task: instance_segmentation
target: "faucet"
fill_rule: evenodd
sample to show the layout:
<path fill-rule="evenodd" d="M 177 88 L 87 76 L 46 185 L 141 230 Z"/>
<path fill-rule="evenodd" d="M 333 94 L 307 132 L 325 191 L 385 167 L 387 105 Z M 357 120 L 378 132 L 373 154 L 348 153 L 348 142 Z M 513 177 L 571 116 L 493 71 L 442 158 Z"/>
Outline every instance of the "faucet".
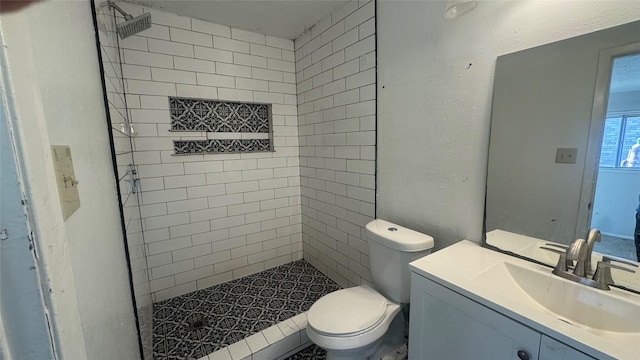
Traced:
<path fill-rule="evenodd" d="M 588 243 L 583 239 L 576 239 L 571 243 L 569 247 L 566 251 L 566 259 L 569 260 L 576 261 L 573 273 L 579 277 L 587 277 L 587 265 L 590 267 L 590 261 L 587 263 L 587 259 L 590 259 L 590 252 L 590 248 L 588 248 Z"/>
<path fill-rule="evenodd" d="M 559 254 L 559 259 L 557 264 L 552 273 L 556 275 L 573 281 L 582 282 L 581 279 L 586 279 L 586 272 L 587 246 L 587 242 L 583 239 L 576 239 L 568 246 L 562 245 L 544 244 L 548 246 L 541 246 L 540 249 L 551 251 Z M 557 249 L 553 247 L 558 247 L 564 250 Z M 573 272 L 569 271 L 573 268 Z M 574 261 L 576 262 L 574 267 Z"/>
<path fill-rule="evenodd" d="M 594 272 L 591 259 L 593 250 L 594 242 L 601 242 L 601 232 L 594 228 L 589 231 L 586 242 L 584 239 L 577 239 L 571 243 L 568 247 L 564 246 L 562 248 L 566 249 L 566 259 L 568 265 L 575 261 L 576 261 L 573 273 L 578 276 L 585 277 L 588 275 L 593 275 Z"/>
<path fill-rule="evenodd" d="M 590 229 L 587 240 L 581 239 L 575 239 L 569 246 L 556 244 L 546 244 L 539 249 L 551 251 L 560 254 L 558 262 L 552 273 L 563 278 L 588 286 L 604 290 L 610 290 L 609 286 L 614 284 L 610 269 L 613 268 L 633 273 L 636 271 L 611 263 L 614 261 L 627 265 L 638 267 L 634 262 L 610 256 L 603 256 L 603 260 L 598 262 L 595 274 L 592 269 L 591 258 L 594 243 L 601 241 L 601 234 L 599 230 L 595 229 Z M 553 247 L 558 247 L 566 251 L 562 251 Z M 593 274 L 593 279 L 588 277 Z M 572 264 L 575 260 L 575 266 Z M 573 266 L 573 272 L 570 271 Z"/>
<path fill-rule="evenodd" d="M 586 243 L 587 248 L 587 252 L 585 260 L 586 272 L 588 274 L 593 274 L 594 272 L 592 265 L 591 256 L 592 256 L 593 248 L 595 242 L 601 242 L 601 232 L 597 229 L 593 228 L 589 231 Z"/>

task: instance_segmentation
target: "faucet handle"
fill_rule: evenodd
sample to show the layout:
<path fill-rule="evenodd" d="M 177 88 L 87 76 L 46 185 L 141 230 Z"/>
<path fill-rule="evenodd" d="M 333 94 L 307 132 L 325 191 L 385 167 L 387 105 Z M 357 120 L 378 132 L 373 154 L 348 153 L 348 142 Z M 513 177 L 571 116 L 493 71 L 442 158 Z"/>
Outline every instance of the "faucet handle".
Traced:
<path fill-rule="evenodd" d="M 567 245 L 555 243 L 545 243 L 544 246 L 559 247 L 557 248 L 567 249 L 570 247 Z"/>
<path fill-rule="evenodd" d="M 539 248 L 541 249 L 553 252 L 559 254 L 559 259 L 557 264 L 553 271 L 554 275 L 555 274 L 568 271 L 569 264 L 573 265 L 572 261 L 567 259 L 566 257 L 566 253 L 567 252 L 556 249 L 542 246 Z"/>
<path fill-rule="evenodd" d="M 632 261 L 627 259 L 622 258 L 609 255 L 603 255 L 602 258 L 602 262 L 608 263 L 615 262 L 621 263 L 627 265 L 634 267 L 639 267 L 638 263 Z M 614 268 L 619 268 L 616 266 L 614 266 Z M 630 269 L 625 269 L 628 270 Z"/>
<path fill-rule="evenodd" d="M 564 271 L 568 271 L 568 267 L 573 267 L 573 261 L 566 258 L 566 251 L 569 247 L 566 245 L 551 243 L 545 243 L 545 246 L 541 246 L 539 247 L 540 249 L 550 251 L 561 255 L 561 258 L 564 257 L 564 265 L 560 270 Z M 547 246 L 559 247 L 557 248 L 565 249 L 565 251 L 560 250 L 549 247 Z M 558 266 L 555 267 L 558 268 Z"/>
<path fill-rule="evenodd" d="M 613 260 L 610 258 L 605 259 L 603 256 L 603 261 L 598 261 L 596 270 L 594 274 L 593 279 L 596 283 L 597 288 L 605 290 L 610 290 L 609 285 L 614 285 L 615 283 L 612 277 L 611 272 L 611 268 L 613 268 L 633 273 L 636 271 L 620 265 L 613 264 L 609 261 Z M 629 263 L 623 259 L 623 263 L 637 267 L 639 266 L 633 263 Z"/>
<path fill-rule="evenodd" d="M 545 250 L 559 254 L 565 254 L 565 251 L 544 246 L 540 246 L 539 248 L 543 250 Z M 544 244 L 547 245 L 551 245 L 549 244 Z"/>

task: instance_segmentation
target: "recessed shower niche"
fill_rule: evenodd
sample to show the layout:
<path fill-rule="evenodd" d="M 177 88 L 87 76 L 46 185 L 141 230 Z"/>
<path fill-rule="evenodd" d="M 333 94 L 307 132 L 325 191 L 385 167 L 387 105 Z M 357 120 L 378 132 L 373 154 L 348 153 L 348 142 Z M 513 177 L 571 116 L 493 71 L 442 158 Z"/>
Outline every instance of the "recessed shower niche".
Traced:
<path fill-rule="evenodd" d="M 207 140 L 177 140 L 173 142 L 175 155 L 229 153 L 239 153 L 273 151 L 272 136 L 271 104 L 247 103 L 213 100 L 175 97 L 169 97 L 169 105 L 171 116 L 171 132 L 205 132 Z"/>

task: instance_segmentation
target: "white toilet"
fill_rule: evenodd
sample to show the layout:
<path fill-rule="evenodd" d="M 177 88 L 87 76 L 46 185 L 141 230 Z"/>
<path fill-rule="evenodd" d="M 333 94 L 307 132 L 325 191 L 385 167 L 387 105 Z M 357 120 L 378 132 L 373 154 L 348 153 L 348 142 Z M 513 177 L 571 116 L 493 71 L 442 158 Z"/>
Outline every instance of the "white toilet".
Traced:
<path fill-rule="evenodd" d="M 401 304 L 410 302 L 410 273 L 408 264 L 412 261 L 429 254 L 434 244 L 433 237 L 378 219 L 366 225 L 369 248 L 369 264 L 375 289 L 365 285 L 341 290 L 325 295 L 313 304 L 308 312 L 307 334 L 314 343 L 327 351 L 327 360 L 348 359 L 368 359 L 373 355 L 384 353 L 381 349 L 395 349 L 404 342 L 404 318 L 401 312 Z"/>

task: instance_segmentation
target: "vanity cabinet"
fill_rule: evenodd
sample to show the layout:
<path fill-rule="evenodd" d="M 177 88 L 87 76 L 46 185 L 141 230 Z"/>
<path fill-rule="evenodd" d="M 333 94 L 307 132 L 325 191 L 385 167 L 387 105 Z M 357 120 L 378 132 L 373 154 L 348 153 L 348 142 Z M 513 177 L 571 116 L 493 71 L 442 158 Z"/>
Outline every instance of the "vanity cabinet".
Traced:
<path fill-rule="evenodd" d="M 566 345 L 540 333 L 474 301 L 418 274 L 413 271 L 411 281 L 411 303 L 409 345 L 409 360 L 435 359 L 440 360 L 517 360 L 522 359 L 561 360 L 585 360 L 593 358 Z"/>
<path fill-rule="evenodd" d="M 567 345 L 547 336 L 542 335 L 540 347 L 540 354 L 539 359 L 548 360 L 594 360 L 594 358 L 583 353 Z"/>

